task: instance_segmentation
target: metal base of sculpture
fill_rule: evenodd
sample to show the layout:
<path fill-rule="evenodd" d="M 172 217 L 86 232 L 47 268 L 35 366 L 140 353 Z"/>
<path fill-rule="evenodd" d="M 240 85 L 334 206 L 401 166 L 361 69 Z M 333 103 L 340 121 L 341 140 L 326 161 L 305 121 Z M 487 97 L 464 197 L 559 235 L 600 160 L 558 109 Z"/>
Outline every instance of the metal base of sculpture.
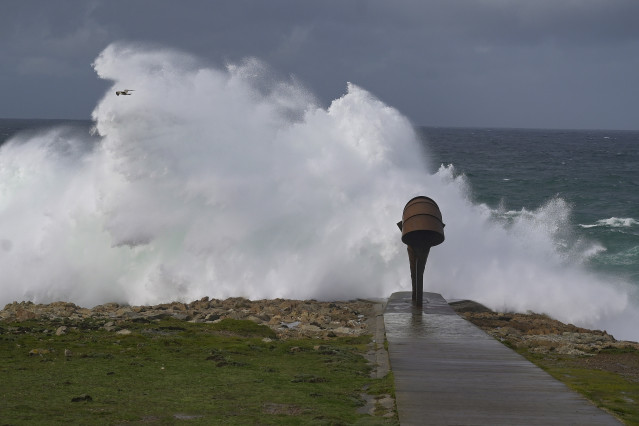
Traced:
<path fill-rule="evenodd" d="M 423 281 L 425 268 L 430 248 L 427 249 L 419 254 L 409 246 L 407 247 L 410 267 L 412 286 L 412 300 L 415 305 L 419 307 L 423 306 Z"/>

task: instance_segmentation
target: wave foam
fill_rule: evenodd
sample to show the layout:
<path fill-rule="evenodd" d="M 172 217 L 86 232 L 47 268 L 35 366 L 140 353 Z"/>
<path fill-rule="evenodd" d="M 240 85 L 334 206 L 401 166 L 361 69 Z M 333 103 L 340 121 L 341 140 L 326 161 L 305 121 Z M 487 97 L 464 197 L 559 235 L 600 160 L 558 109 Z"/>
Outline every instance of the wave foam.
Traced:
<path fill-rule="evenodd" d="M 594 224 L 580 224 L 580 226 L 584 228 L 603 227 L 611 227 L 616 228 L 623 227 L 627 228 L 639 225 L 639 221 L 633 218 L 623 218 L 611 217 L 611 218 L 599 220 Z"/>

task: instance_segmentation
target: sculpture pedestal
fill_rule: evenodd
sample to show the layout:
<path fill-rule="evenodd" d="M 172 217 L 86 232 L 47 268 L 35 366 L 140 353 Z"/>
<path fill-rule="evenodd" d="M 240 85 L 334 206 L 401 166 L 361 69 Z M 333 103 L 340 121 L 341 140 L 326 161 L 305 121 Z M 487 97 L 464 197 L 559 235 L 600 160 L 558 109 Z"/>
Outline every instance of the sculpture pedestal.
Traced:
<path fill-rule="evenodd" d="M 412 288 L 412 300 L 415 305 L 419 307 L 423 306 L 423 280 L 425 268 L 430 248 L 424 249 L 417 251 L 408 246 L 408 253 L 410 265 Z"/>

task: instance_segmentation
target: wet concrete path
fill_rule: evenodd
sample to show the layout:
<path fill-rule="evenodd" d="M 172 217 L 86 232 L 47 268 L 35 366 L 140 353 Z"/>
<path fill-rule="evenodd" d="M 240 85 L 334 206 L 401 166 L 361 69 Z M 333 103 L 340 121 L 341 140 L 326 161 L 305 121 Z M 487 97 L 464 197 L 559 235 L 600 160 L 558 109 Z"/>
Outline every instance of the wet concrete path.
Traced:
<path fill-rule="evenodd" d="M 621 425 L 617 419 L 601 410 L 530 362 L 497 341 L 469 322 L 458 316 L 439 294 L 424 292 L 424 307 L 420 309 L 412 306 L 410 291 L 391 294 L 384 313 L 384 323 L 389 349 L 390 363 L 396 386 L 396 402 L 401 425 Z"/>

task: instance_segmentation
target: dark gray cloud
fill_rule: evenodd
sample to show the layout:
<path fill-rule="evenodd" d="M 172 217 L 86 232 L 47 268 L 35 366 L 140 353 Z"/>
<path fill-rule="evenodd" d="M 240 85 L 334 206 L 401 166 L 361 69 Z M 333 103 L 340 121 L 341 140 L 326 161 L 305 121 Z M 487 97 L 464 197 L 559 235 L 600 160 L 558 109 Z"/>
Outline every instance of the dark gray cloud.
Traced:
<path fill-rule="evenodd" d="M 311 89 L 325 105 L 344 92 L 347 81 L 358 84 L 403 112 L 417 125 L 595 128 L 639 128 L 639 24 L 639 3 L 635 0 L 474 0 L 325 1 L 311 2 L 288 0 L 183 1 L 147 0 L 46 1 L 26 0 L 3 2 L 0 18 L 0 89 L 5 100 L 0 105 L 0 117 L 39 117 L 86 118 L 108 84 L 98 79 L 89 65 L 104 47 L 115 41 L 153 43 L 186 50 L 220 67 L 251 55 L 263 60 L 284 76 L 293 75 Z"/>

